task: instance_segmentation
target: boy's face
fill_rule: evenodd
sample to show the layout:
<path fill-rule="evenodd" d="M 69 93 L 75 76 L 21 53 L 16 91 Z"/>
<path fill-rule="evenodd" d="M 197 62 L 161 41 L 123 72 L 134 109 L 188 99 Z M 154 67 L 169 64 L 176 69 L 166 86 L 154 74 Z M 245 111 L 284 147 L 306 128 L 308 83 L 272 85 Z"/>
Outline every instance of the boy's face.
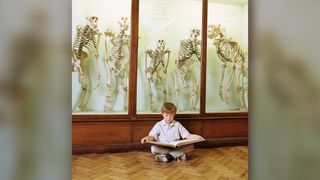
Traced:
<path fill-rule="evenodd" d="M 172 123 L 174 119 L 175 113 L 162 113 L 162 115 L 165 121 L 169 124 L 171 124 Z"/>

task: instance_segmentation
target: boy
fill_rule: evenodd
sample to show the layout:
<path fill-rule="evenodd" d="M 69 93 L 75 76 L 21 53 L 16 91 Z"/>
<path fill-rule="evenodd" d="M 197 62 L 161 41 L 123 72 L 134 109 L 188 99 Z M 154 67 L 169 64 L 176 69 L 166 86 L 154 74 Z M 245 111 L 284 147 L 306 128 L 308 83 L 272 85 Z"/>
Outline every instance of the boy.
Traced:
<path fill-rule="evenodd" d="M 183 127 L 180 123 L 174 120 L 175 115 L 177 110 L 176 106 L 173 103 L 167 102 L 163 104 L 161 112 L 162 112 L 163 120 L 157 122 L 149 133 L 149 135 L 141 139 L 141 143 L 144 143 L 146 141 L 152 141 L 169 142 L 178 140 L 183 139 L 195 139 L 202 138 L 201 136 L 190 134 L 187 129 Z M 186 154 L 192 151 L 194 147 L 193 144 L 182 146 L 178 148 L 169 148 L 161 146 L 153 145 L 151 147 L 151 151 L 157 161 L 169 162 L 173 160 L 186 160 Z"/>

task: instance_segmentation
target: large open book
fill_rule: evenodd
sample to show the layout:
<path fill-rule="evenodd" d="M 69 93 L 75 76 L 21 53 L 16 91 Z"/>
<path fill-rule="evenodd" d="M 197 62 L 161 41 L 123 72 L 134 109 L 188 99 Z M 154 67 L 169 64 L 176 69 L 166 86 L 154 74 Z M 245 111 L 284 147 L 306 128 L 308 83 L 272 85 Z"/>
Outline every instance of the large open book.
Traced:
<path fill-rule="evenodd" d="M 203 141 L 205 141 L 205 139 L 182 139 L 184 140 L 180 140 L 167 143 L 163 142 L 151 141 L 146 141 L 146 143 L 157 145 L 170 147 L 174 148 L 179 147 L 183 145 L 191 144 Z"/>

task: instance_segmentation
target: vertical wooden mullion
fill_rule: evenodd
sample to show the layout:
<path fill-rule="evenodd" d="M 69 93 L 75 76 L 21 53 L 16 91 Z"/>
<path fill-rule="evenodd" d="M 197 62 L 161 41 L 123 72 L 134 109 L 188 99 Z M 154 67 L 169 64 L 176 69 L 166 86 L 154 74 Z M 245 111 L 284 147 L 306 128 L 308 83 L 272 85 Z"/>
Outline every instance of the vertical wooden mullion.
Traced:
<path fill-rule="evenodd" d="M 202 3 L 202 32 L 201 30 L 202 38 L 201 43 L 202 41 L 201 48 L 201 71 L 200 98 L 200 114 L 202 117 L 205 113 L 206 103 L 206 70 L 207 52 L 207 23 L 208 5 L 208 0 L 203 0 Z"/>
<path fill-rule="evenodd" d="M 138 34 L 139 14 L 139 0 L 132 0 L 131 13 L 131 31 L 130 52 L 130 61 L 129 66 L 130 64 L 129 77 L 129 95 L 128 108 L 129 118 L 134 119 L 135 119 L 136 114 L 136 110 L 137 82 L 137 63 L 138 43 Z"/>

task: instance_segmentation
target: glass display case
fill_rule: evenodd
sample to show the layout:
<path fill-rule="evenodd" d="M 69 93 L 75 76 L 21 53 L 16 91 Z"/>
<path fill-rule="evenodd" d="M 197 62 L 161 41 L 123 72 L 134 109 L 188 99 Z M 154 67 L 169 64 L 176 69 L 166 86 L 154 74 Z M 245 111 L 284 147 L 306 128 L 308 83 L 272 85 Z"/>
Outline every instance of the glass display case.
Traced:
<path fill-rule="evenodd" d="M 208 2 L 208 27 L 207 50 L 206 89 L 206 112 L 247 111 L 248 109 L 248 27 L 248 2 L 245 0 L 234 1 L 228 0 L 224 1 L 210 0 Z M 220 33 L 224 35 L 217 35 Z"/>
<path fill-rule="evenodd" d="M 111 115 L 116 118 L 122 116 L 127 118 L 138 115 L 152 116 L 154 114 L 160 114 L 160 109 L 163 102 L 168 101 L 175 103 L 178 107 L 178 114 L 190 114 L 194 116 L 205 116 L 205 114 L 247 112 L 248 107 L 248 0 L 73 0 L 72 5 L 72 112 L 76 116 L 89 115 Z"/>
<path fill-rule="evenodd" d="M 73 114 L 128 114 L 128 92 L 130 88 L 128 85 L 129 70 L 130 48 L 131 0 L 76 0 L 72 2 L 72 26 L 73 48 L 72 52 L 73 56 L 72 64 L 73 68 L 72 79 L 72 106 Z M 95 28 L 90 26 L 90 17 L 97 17 Z M 95 29 L 96 33 L 90 35 L 90 28 Z M 85 54 L 83 58 L 79 53 Z M 85 28 L 89 25 L 88 30 Z"/>
<path fill-rule="evenodd" d="M 186 0 L 172 0 L 168 1 L 158 0 L 140 0 L 139 15 L 139 36 L 138 59 L 138 77 L 137 86 L 139 87 L 137 91 L 137 113 L 141 114 L 159 112 L 164 101 L 168 101 L 173 102 L 177 105 L 179 113 L 199 113 L 200 77 L 201 46 L 202 1 Z"/>

